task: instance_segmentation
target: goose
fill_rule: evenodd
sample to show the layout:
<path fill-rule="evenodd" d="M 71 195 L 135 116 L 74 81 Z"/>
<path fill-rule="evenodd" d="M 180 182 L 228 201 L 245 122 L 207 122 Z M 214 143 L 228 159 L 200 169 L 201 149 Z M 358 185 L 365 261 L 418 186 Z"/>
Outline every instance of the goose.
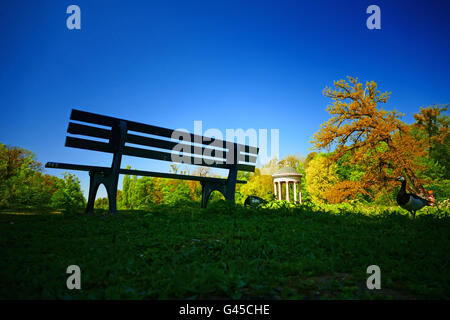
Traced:
<path fill-rule="evenodd" d="M 244 204 L 246 206 L 256 206 L 267 203 L 267 201 L 259 197 L 255 196 L 248 196 L 245 201 Z"/>
<path fill-rule="evenodd" d="M 406 192 L 406 180 L 403 176 L 399 176 L 394 180 L 402 182 L 401 188 L 397 195 L 396 199 L 399 206 L 409 211 L 413 216 L 415 218 L 416 211 L 419 210 L 425 206 L 431 205 L 432 202 L 417 195 Z"/>

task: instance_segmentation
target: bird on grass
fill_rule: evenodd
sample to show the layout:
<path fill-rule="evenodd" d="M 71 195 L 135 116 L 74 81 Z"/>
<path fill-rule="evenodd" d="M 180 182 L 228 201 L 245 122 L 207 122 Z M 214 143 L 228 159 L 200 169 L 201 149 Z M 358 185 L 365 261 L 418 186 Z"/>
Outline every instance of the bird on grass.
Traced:
<path fill-rule="evenodd" d="M 401 188 L 397 195 L 397 202 L 399 206 L 407 210 L 412 214 L 413 218 L 415 218 L 416 212 L 425 206 L 430 206 L 432 202 L 419 196 L 411 193 L 406 193 L 406 180 L 403 176 L 399 176 L 394 180 L 402 182 Z"/>
<path fill-rule="evenodd" d="M 244 204 L 246 206 L 259 206 L 259 205 L 267 203 L 267 201 L 259 197 L 255 196 L 248 196 L 245 201 Z"/>

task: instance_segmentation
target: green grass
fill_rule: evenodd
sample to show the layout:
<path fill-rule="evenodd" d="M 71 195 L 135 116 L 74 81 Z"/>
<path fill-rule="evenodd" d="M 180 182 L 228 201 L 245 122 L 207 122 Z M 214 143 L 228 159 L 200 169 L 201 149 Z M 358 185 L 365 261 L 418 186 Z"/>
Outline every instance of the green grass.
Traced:
<path fill-rule="evenodd" d="M 54 214 L 47 212 L 0 212 L 0 298 L 7 299 L 296 299 L 407 299 L 450 298 L 450 217 L 422 213 L 414 220 L 397 210 L 391 211 L 365 209 L 365 213 L 350 208 L 333 210 L 304 208 L 290 209 L 257 209 L 233 208 L 219 204 L 208 209 L 159 207 L 148 211 L 120 211 L 118 217 L 105 217 L 98 213 L 93 216 Z M 66 285 L 66 268 L 71 264 L 80 265 L 82 290 L 67 290 Z M 366 290 L 367 267 L 374 264 L 381 268 L 381 290 Z"/>

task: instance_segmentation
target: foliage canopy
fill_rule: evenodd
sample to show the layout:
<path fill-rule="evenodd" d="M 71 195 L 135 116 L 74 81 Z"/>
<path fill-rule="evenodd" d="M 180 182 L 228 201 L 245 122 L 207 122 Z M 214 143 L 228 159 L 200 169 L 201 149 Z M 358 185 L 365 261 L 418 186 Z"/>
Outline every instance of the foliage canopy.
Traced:
<path fill-rule="evenodd" d="M 403 115 L 395 111 L 386 111 L 379 105 L 386 103 L 391 93 L 377 91 L 377 84 L 373 81 L 367 82 L 365 86 L 356 78 L 348 77 L 348 82 L 344 80 L 334 81 L 334 89 L 327 87 L 324 91 L 324 95 L 332 100 L 332 104 L 328 105 L 327 110 L 332 117 L 322 125 L 320 129 L 313 137 L 312 142 L 315 149 L 332 151 L 328 161 L 333 162 L 341 161 L 342 165 L 356 166 L 364 170 L 358 181 L 345 180 L 334 187 L 334 192 L 339 192 L 347 194 L 341 196 L 340 200 L 362 193 L 373 195 L 377 190 L 385 188 L 391 189 L 397 184 L 393 179 L 399 175 L 406 176 L 415 190 L 421 193 L 425 192 L 423 185 L 426 181 L 417 176 L 417 172 L 425 168 L 418 160 L 428 154 L 425 141 L 412 135 L 410 126 L 399 119 Z"/>

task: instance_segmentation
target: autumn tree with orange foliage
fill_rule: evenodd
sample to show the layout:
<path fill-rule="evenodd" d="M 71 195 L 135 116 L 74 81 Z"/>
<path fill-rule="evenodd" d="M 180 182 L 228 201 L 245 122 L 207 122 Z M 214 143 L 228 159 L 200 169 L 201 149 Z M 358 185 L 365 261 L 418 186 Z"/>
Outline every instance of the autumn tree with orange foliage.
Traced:
<path fill-rule="evenodd" d="M 348 82 L 344 80 L 334 81 L 334 89 L 326 87 L 323 94 L 333 100 L 332 104 L 327 106 L 327 111 L 333 116 L 321 126 L 320 130 L 313 136 L 312 142 L 315 149 L 332 151 L 331 155 L 326 158 L 333 162 L 344 159 L 343 164 L 358 166 L 364 168 L 364 172 L 358 181 L 340 181 L 324 194 L 333 195 L 332 203 L 354 198 L 359 194 L 365 194 L 373 197 L 374 192 L 383 189 L 389 189 L 399 184 L 392 179 L 400 175 L 407 177 L 415 192 L 423 194 L 425 191 L 423 187 L 424 181 L 418 178 L 416 172 L 424 167 L 416 160 L 427 155 L 427 149 L 423 140 L 416 139 L 411 133 L 411 127 L 400 120 L 401 114 L 396 111 L 386 111 L 379 105 L 387 102 L 390 92 L 380 93 L 375 82 L 367 82 L 364 88 L 357 78 L 348 77 Z"/>

